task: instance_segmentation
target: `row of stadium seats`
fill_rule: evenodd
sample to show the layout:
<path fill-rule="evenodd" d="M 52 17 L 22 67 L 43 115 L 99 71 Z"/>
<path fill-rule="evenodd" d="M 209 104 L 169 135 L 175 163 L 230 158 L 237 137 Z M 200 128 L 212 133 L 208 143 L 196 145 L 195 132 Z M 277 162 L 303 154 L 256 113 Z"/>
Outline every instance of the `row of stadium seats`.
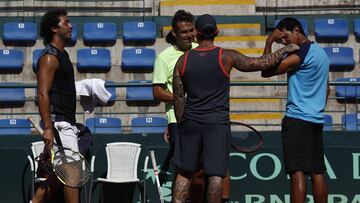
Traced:
<path fill-rule="evenodd" d="M 349 34 L 349 29 L 348 20 L 341 18 L 322 18 L 320 19 L 315 19 L 314 22 L 315 40 L 320 42 L 333 41 L 333 40 L 343 42 L 347 41 Z M 37 23 L 21 22 L 11 22 L 9 23 L 4 23 L 3 28 L 3 42 L 5 45 L 24 46 L 31 46 L 35 44 L 37 37 Z M 110 45 L 114 45 L 118 36 L 116 23 L 110 22 L 89 22 L 83 24 L 83 34 L 82 38 L 85 45 L 95 45 L 99 44 Z M 125 43 L 130 42 L 155 42 L 156 38 L 156 27 L 155 22 L 149 21 L 145 21 L 143 22 L 124 22 L 123 27 L 123 40 Z M 358 40 L 360 37 L 360 19 L 354 19 L 354 35 Z M 77 30 L 77 26 L 74 24 L 71 43 L 70 41 L 69 45 L 74 46 L 78 37 Z M 305 34 L 308 35 L 308 23 L 306 19 L 299 19 L 303 26 Z M 275 21 L 276 26 L 279 20 Z"/>
<path fill-rule="evenodd" d="M 37 35 L 37 24 L 35 23 L 23 22 L 19 23 L 15 22 L 9 23 L 4 23 L 3 28 L 3 42 L 5 45 L 16 46 L 32 46 L 36 43 Z M 99 44 L 110 45 L 114 45 L 118 36 L 116 23 L 108 22 L 91 22 L 83 24 L 83 39 L 85 45 L 95 45 Z M 149 21 L 143 22 L 125 22 L 123 25 L 123 39 L 124 43 L 139 42 L 149 42 L 153 43 L 156 39 L 156 33 L 155 22 Z M 73 26 L 71 43 L 70 41 L 68 46 L 75 46 L 78 36 L 77 31 L 77 26 L 74 24 Z"/>
<path fill-rule="evenodd" d="M 109 49 L 103 48 L 83 48 L 77 50 L 77 70 L 81 73 L 104 73 L 109 72 L 112 66 L 111 61 L 111 53 Z M 148 48 L 126 48 L 122 50 L 121 68 L 123 72 L 152 72 L 156 54 L 154 49 Z M 333 71 L 349 71 L 354 69 L 356 63 L 354 59 L 354 50 L 350 47 L 323 47 L 329 57 L 331 65 L 330 70 Z M 0 49 L 0 74 L 17 74 L 22 72 L 24 64 L 24 54 L 21 50 L 11 49 Z M 33 51 L 32 62 L 33 71 L 36 72 L 38 59 L 42 49 L 36 49 Z"/>
<path fill-rule="evenodd" d="M 151 83 L 151 81 L 145 80 L 135 80 L 128 82 L 129 86 L 126 89 L 126 101 L 130 102 L 135 101 L 151 102 L 155 101 L 153 95 L 151 86 L 146 86 Z M 0 106 L 11 107 L 19 107 L 24 106 L 25 102 L 25 89 L 16 87 L 12 88 L 0 88 Z M 337 85 L 335 88 L 336 92 L 336 96 L 340 101 L 344 100 L 349 101 L 360 99 L 360 87 L 357 85 Z M 116 100 L 116 88 L 112 87 L 107 87 L 107 89 L 112 95 L 109 101 L 109 105 L 113 105 Z M 346 82 L 350 83 L 359 82 L 360 78 L 340 78 L 335 81 L 338 82 Z M 130 86 L 133 84 L 144 84 L 144 86 Z M 10 83 L 0 83 L 1 85 L 12 84 Z M 107 84 L 111 84 L 111 81 L 107 81 Z"/>
<path fill-rule="evenodd" d="M 93 118 L 89 118 L 85 121 L 85 125 L 89 128 L 92 133 L 99 134 L 117 134 L 123 132 L 123 127 L 120 118 L 108 117 L 97 117 Z M 132 133 L 163 133 L 167 126 L 167 119 L 162 117 L 136 117 L 131 120 L 130 128 Z M 30 122 L 26 119 L 0 119 L 0 135 L 8 135 L 12 134 L 21 135 L 31 135 L 31 126 Z"/>
<path fill-rule="evenodd" d="M 96 117 L 92 118 L 88 118 L 85 122 L 85 125 L 90 129 L 92 133 L 99 134 L 117 134 L 123 132 L 123 126 L 120 118 L 110 117 Z M 132 133 L 163 133 L 167 126 L 167 119 L 162 117 L 136 117 L 131 120 L 130 128 Z M 26 135 L 31 134 L 31 126 L 27 119 L 0 119 L 0 134 L 11 134 Z M 360 130 L 360 114 L 346 114 L 342 116 L 341 121 L 342 128 L 347 131 Z M 333 120 L 331 115 L 325 115 L 325 119 L 324 130 L 329 131 L 333 130 Z"/>
<path fill-rule="evenodd" d="M 0 88 L 0 107 L 21 107 L 25 105 L 26 98 L 25 97 L 25 89 L 18 87 L 13 87 L 9 88 Z M 126 88 L 126 101 L 131 102 L 155 102 L 153 95 L 151 86 L 130 86 Z M 112 87 L 105 87 L 112 95 L 108 102 L 107 106 L 110 106 L 114 104 L 116 100 L 116 88 Z M 151 84 L 151 81 L 141 80 L 134 80 L 127 83 L 130 84 Z M 19 83 L 0 83 L 2 85 L 12 84 L 17 85 L 22 85 Z M 111 84 L 111 81 L 107 81 L 106 84 Z"/>
<path fill-rule="evenodd" d="M 111 54 L 109 49 L 103 48 L 84 48 L 82 49 L 78 49 L 77 54 L 77 68 L 78 72 L 83 73 L 104 73 L 109 72 L 112 66 L 111 61 Z M 122 50 L 122 56 L 121 67 L 123 72 L 134 72 L 139 71 L 148 72 L 152 72 L 155 59 L 155 50 L 148 48 L 127 48 Z M 0 74 L 18 74 L 22 72 L 24 65 L 24 54 L 21 50 L 11 49 L 0 49 Z M 43 49 L 36 49 L 33 51 L 32 62 L 32 67 L 35 74 L 37 71 L 37 62 L 40 55 Z"/>

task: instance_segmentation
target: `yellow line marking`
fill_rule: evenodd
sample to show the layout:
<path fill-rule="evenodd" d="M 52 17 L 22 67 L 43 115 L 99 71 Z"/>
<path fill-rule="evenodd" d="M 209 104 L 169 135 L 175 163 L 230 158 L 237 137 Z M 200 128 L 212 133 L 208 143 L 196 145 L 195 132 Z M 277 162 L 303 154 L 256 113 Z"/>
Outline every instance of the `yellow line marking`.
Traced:
<path fill-rule="evenodd" d="M 263 48 L 237 48 L 239 49 L 234 49 L 243 54 L 258 54 L 262 55 L 264 50 Z"/>
<path fill-rule="evenodd" d="M 280 99 L 271 99 L 263 98 L 259 99 L 253 98 L 239 98 L 235 99 L 230 99 L 230 102 L 233 103 L 250 103 L 261 102 L 265 102 L 278 103 L 282 100 Z"/>
<path fill-rule="evenodd" d="M 261 24 L 242 23 L 238 24 L 218 24 L 218 28 L 221 30 L 222 29 L 247 29 L 245 28 L 252 29 L 259 29 L 261 28 Z M 170 31 L 172 27 L 173 26 L 163 26 L 163 31 Z"/>
<path fill-rule="evenodd" d="M 219 36 L 215 38 L 216 43 L 217 42 L 230 41 L 266 41 L 267 37 L 268 36 Z"/>
<path fill-rule="evenodd" d="M 160 6 L 171 6 L 190 5 L 225 5 L 229 4 L 242 5 L 254 5 L 256 4 L 256 0 L 169 0 L 163 1 L 165 0 L 161 1 L 160 2 Z"/>
<path fill-rule="evenodd" d="M 247 120 L 264 119 L 282 119 L 283 115 L 282 113 L 245 113 L 243 114 L 230 114 L 230 119 L 233 120 Z"/>

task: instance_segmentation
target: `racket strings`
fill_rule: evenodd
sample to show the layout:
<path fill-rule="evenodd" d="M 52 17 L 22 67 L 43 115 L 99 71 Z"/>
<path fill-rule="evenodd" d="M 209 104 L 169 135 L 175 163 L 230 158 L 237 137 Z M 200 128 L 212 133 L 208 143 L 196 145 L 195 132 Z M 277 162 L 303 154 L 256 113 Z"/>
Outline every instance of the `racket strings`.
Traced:
<path fill-rule="evenodd" d="M 58 178 L 66 185 L 72 187 L 79 187 L 86 183 L 88 180 L 90 176 L 90 172 L 88 164 L 83 157 L 81 157 L 76 153 L 72 153 L 73 156 L 63 155 L 56 155 L 54 158 L 54 171 Z"/>

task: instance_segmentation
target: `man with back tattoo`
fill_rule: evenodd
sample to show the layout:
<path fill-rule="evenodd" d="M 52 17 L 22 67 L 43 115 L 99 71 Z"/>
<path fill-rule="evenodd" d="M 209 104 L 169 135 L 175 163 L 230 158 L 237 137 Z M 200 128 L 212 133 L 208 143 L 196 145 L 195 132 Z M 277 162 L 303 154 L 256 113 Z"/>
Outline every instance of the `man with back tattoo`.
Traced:
<path fill-rule="evenodd" d="M 174 164 L 178 171 L 172 190 L 174 203 L 184 203 L 188 197 L 192 174 L 200 167 L 202 166 L 206 177 L 207 189 L 207 203 L 220 203 L 222 194 L 222 179 L 227 175 L 230 146 L 230 138 L 231 134 L 229 114 L 229 99 L 230 81 L 229 76 L 233 66 L 240 71 L 247 72 L 264 70 L 278 65 L 288 54 L 299 49 L 297 45 L 291 44 L 273 53 L 257 58 L 248 57 L 234 50 L 223 49 L 214 45 L 214 39 L 217 35 L 218 31 L 216 21 L 211 15 L 206 14 L 196 18 L 195 27 L 199 44 L 197 48 L 190 50 L 180 57 L 175 66 L 173 77 L 173 91 L 174 98 L 175 114 L 178 124 L 179 136 L 175 145 Z"/>

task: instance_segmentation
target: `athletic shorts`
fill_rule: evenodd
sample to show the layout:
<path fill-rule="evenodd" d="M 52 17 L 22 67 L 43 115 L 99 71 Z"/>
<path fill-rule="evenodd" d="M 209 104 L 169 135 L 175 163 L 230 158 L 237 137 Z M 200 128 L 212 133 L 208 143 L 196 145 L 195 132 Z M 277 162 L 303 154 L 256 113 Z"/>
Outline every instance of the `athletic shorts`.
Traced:
<path fill-rule="evenodd" d="M 178 127 L 178 137 L 175 143 L 174 166 L 181 170 L 190 173 L 195 173 L 201 166 L 204 170 L 205 175 L 212 176 L 219 176 L 224 177 L 227 175 L 230 147 L 230 142 L 231 130 L 230 125 L 222 124 L 217 125 L 201 124 L 188 119 L 182 122 Z"/>
<path fill-rule="evenodd" d="M 322 129 L 323 131 L 323 124 L 315 123 L 294 118 L 285 116 L 282 122 L 282 135 L 283 153 L 285 168 L 286 173 L 290 174 L 296 171 L 302 171 L 306 174 L 315 173 L 324 173 L 326 169 L 324 161 L 323 138 Z"/>
<path fill-rule="evenodd" d="M 178 136 L 178 128 L 177 123 L 169 123 L 168 126 L 168 130 L 170 137 L 170 147 L 173 148 L 175 147 L 175 142 Z"/>
<path fill-rule="evenodd" d="M 79 152 L 78 141 L 78 135 L 79 131 L 77 127 L 75 125 L 71 125 L 71 124 L 65 121 L 60 121 L 62 122 L 54 122 L 54 128 L 58 131 L 53 133 L 58 133 L 59 137 L 60 137 L 61 143 L 63 147 L 72 149 L 74 151 Z M 55 138 L 53 142 L 57 143 Z"/>

